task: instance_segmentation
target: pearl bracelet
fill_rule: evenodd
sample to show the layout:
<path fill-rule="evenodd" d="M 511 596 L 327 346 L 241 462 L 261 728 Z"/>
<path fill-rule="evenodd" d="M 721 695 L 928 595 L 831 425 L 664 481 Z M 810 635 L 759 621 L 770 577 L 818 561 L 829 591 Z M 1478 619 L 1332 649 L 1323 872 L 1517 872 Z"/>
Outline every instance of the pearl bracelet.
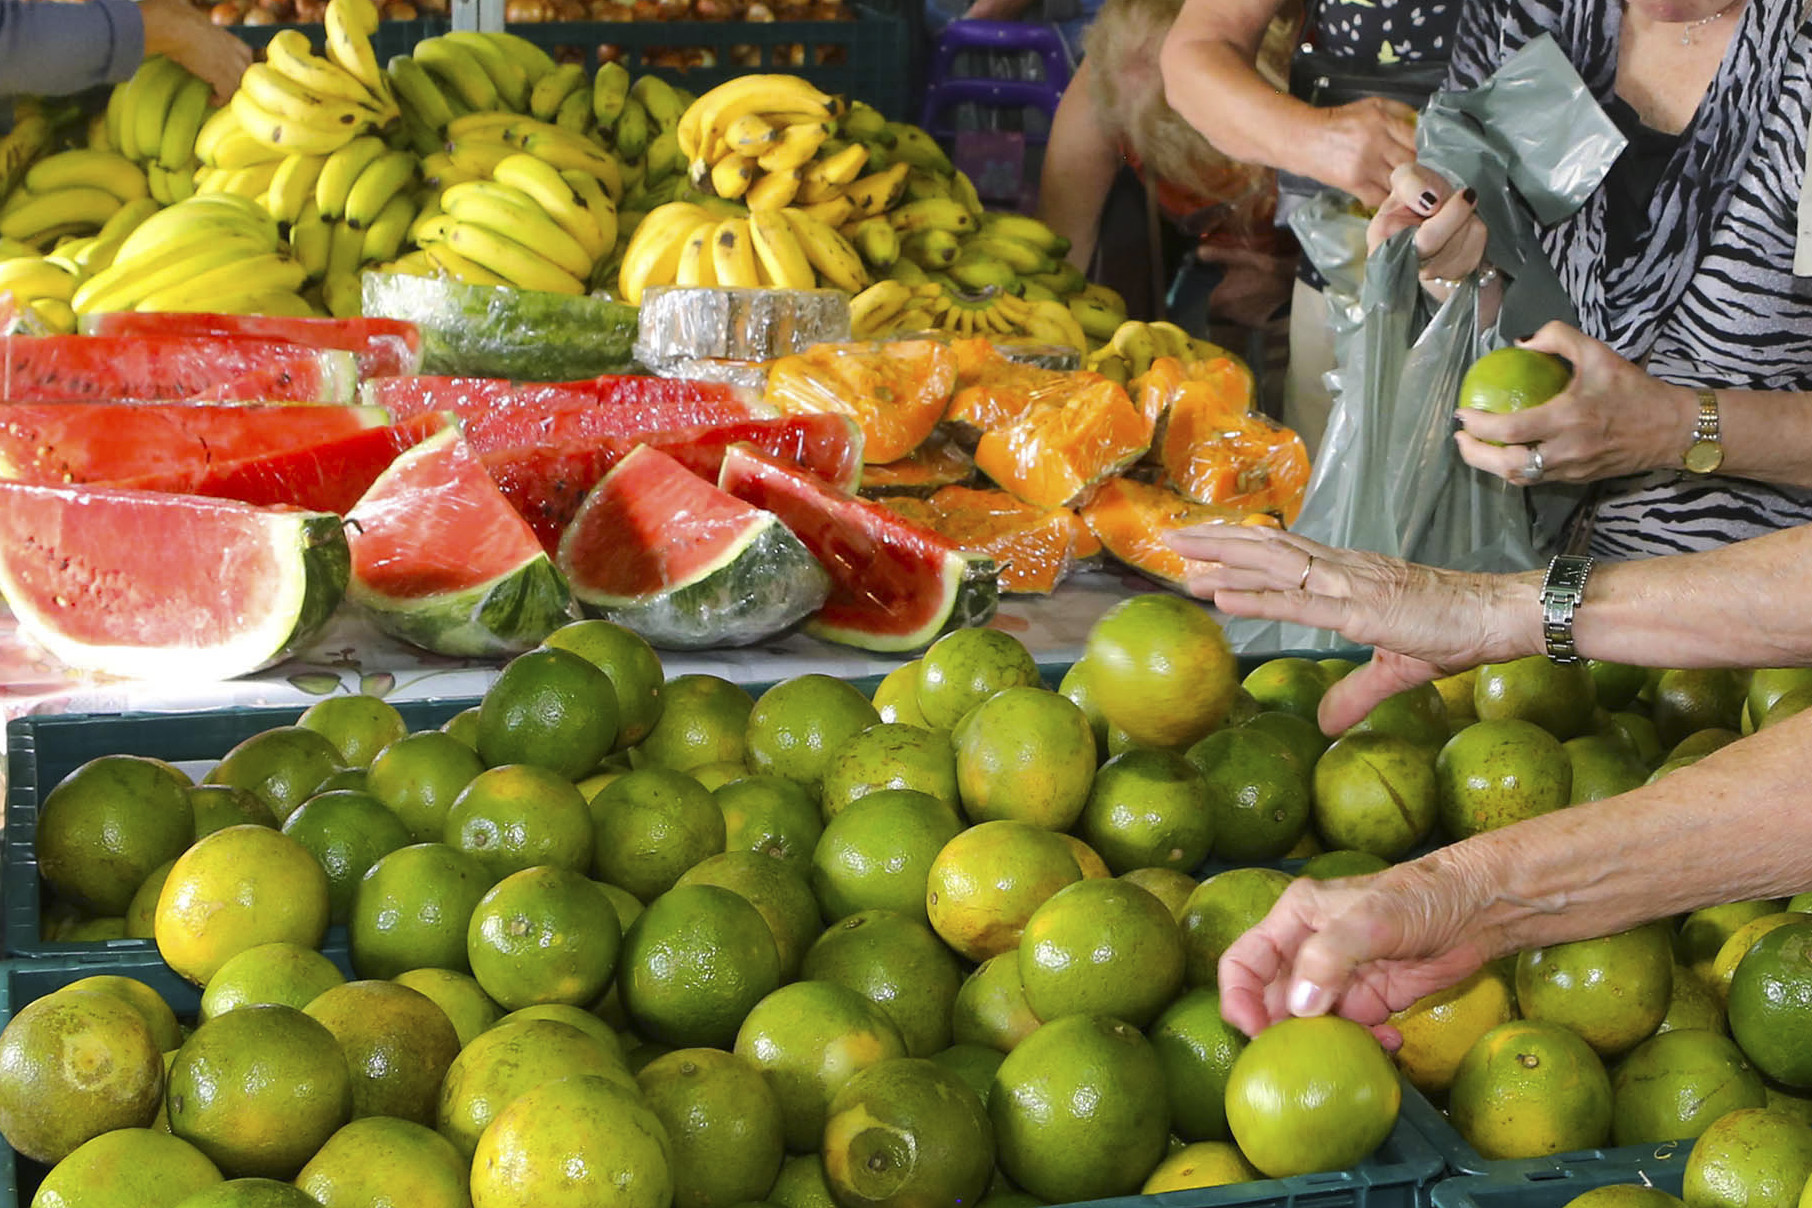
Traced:
<path fill-rule="evenodd" d="M 1432 276 L 1420 278 L 1425 285 L 1438 286 L 1450 291 L 1457 289 L 1464 283 L 1464 279 L 1452 279 Z M 1477 284 L 1481 289 L 1498 279 L 1500 274 L 1496 266 L 1486 265 L 1477 274 Z"/>

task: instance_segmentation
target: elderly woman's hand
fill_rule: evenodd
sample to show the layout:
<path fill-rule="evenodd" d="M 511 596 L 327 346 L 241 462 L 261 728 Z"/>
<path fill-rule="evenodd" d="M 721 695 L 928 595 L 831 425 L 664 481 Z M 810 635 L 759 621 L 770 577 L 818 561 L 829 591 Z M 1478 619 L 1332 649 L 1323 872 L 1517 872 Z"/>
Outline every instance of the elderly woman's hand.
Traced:
<path fill-rule="evenodd" d="M 1319 724 L 1330 735 L 1347 730 L 1385 697 L 1441 676 L 1539 651 L 1539 611 L 1531 606 L 1532 588 L 1519 577 L 1474 575 L 1423 567 L 1369 552 L 1333 549 L 1277 529 L 1224 525 L 1200 526 L 1168 535 L 1166 543 L 1189 559 L 1210 563 L 1189 579 L 1188 590 L 1227 613 L 1335 630 L 1355 643 L 1379 648 L 1371 661 L 1336 683 L 1322 699 Z"/>
<path fill-rule="evenodd" d="M 1400 166 L 1391 175 L 1391 194 L 1368 225 L 1368 250 L 1374 250 L 1391 236 L 1408 227 L 1416 227 L 1414 239 L 1419 263 L 1418 275 L 1425 285 L 1439 290 L 1438 280 L 1458 280 L 1479 269 L 1484 262 L 1488 238 L 1487 228 L 1475 213 L 1476 195 L 1470 188 L 1456 192 L 1445 178 L 1412 162 Z"/>
<path fill-rule="evenodd" d="M 1699 408 L 1693 390 L 1659 381 L 1600 342 L 1562 323 L 1550 322 L 1521 346 L 1559 356 L 1573 364 L 1573 376 L 1566 389 L 1546 403 L 1518 412 L 1498 414 L 1463 408 L 1457 413 L 1464 430 L 1455 436 L 1460 454 L 1468 464 L 1519 485 L 1531 484 L 1532 449 L 1540 448 L 1541 482 L 1587 482 L 1679 465 L 1681 455 L 1690 443 Z"/>
<path fill-rule="evenodd" d="M 1483 936 L 1471 934 L 1476 904 L 1464 900 L 1472 879 L 1432 866 L 1438 858 L 1432 856 L 1370 876 L 1323 882 L 1301 877 L 1294 881 L 1262 922 L 1242 935 L 1220 958 L 1217 977 L 1224 1017 L 1250 1036 L 1287 1017 L 1336 1013 L 1372 1027 L 1385 1046 L 1396 1049 L 1402 1037 L 1384 1021 L 1423 996 L 1456 983 L 1478 969 L 1491 954 Z"/>
<path fill-rule="evenodd" d="M 1401 102 L 1370 96 L 1354 102 L 1315 111 L 1319 134 L 1315 179 L 1348 192 L 1368 207 L 1379 207 L 1389 199 L 1394 173 L 1413 162 L 1415 151 L 1414 133 L 1415 111 Z"/>
<path fill-rule="evenodd" d="M 214 102 L 224 104 L 238 88 L 241 76 L 254 59 L 252 49 L 236 36 L 212 24 L 204 11 L 196 8 L 186 0 L 142 0 L 138 8 L 143 20 L 145 55 L 163 54 L 212 85 Z"/>

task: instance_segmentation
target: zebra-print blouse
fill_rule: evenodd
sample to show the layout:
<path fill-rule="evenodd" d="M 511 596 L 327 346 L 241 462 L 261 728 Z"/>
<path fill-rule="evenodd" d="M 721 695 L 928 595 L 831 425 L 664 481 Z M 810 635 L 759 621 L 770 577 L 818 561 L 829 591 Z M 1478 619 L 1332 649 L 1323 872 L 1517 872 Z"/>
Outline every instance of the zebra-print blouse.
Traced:
<path fill-rule="evenodd" d="M 1593 196 L 1579 213 L 1545 234 L 1546 249 L 1580 314 L 1580 328 L 1667 381 L 1690 386 L 1812 391 L 1812 293 L 1796 292 L 1792 271 L 1798 208 L 1812 108 L 1812 35 L 1797 0 L 1748 0 L 1720 70 L 1675 153 L 1646 215 L 1607 215 L 1604 190 Z M 1701 478 L 1670 470 L 1602 483 L 1591 542 L 1594 556 L 1628 558 L 1706 549 L 1812 520 L 1812 491 L 1723 477 Z M 1469 88 L 1490 74 L 1507 55 L 1542 33 L 1552 34 L 1602 104 L 1614 94 L 1620 0 L 1469 0 L 1461 18 L 1449 86 Z M 1606 222 L 1640 222 L 1634 257 L 1624 264 L 1606 264 L 1602 252 Z"/>

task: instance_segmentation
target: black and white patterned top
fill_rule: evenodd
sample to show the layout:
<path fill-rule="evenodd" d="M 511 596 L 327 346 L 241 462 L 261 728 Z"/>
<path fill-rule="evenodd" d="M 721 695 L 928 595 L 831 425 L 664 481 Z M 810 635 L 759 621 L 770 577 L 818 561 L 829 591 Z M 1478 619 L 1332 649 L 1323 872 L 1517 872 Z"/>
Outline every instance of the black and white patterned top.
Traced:
<path fill-rule="evenodd" d="M 1687 128 L 1644 214 L 1617 214 L 1608 190 L 1600 189 L 1576 215 L 1545 234 L 1546 249 L 1580 314 L 1580 328 L 1668 382 L 1691 386 L 1791 391 L 1812 391 L 1812 295 L 1796 292 L 1792 270 L 1812 99 L 1812 36 L 1797 0 L 1750 0 L 1741 13 L 1721 69 Z M 1597 557 L 1630 558 L 1708 549 L 1812 520 L 1812 491 L 1736 479 L 1663 471 L 1602 484 L 1590 548 Z M 1617 0 L 1468 0 L 1457 37 L 1449 87 L 1470 88 L 1489 75 L 1506 56 L 1545 31 L 1554 37 L 1602 105 L 1612 99 L 1622 9 Z M 1605 258 L 1607 224 L 1638 222 L 1637 238 L 1618 241 L 1633 252 L 1618 263 Z"/>
<path fill-rule="evenodd" d="M 1449 58 L 1463 0 L 1321 0 L 1310 5 L 1305 26 L 1305 39 L 1318 50 L 1330 56 L 1364 63 L 1439 62 Z"/>

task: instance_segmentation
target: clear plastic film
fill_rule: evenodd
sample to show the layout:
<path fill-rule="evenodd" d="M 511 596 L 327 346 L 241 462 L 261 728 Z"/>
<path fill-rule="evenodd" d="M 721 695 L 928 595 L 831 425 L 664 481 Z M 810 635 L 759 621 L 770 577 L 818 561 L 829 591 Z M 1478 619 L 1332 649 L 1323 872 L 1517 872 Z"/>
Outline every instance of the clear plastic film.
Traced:
<path fill-rule="evenodd" d="M 950 346 L 934 340 L 895 340 L 879 342 L 825 343 L 775 360 L 768 366 L 764 404 L 783 414 L 826 413 L 847 415 L 859 424 L 864 434 L 864 462 L 880 465 L 908 457 L 930 437 L 946 414 L 958 378 L 958 358 Z"/>
<path fill-rule="evenodd" d="M 404 320 L 419 327 L 422 338 L 422 372 L 433 374 L 471 375 L 534 381 L 564 381 L 624 371 L 632 367 L 638 309 L 612 300 L 462 283 L 446 277 L 367 272 L 362 275 L 362 312 L 367 316 Z"/>
<path fill-rule="evenodd" d="M 1555 44 L 1545 36 L 1520 49 L 1477 89 L 1434 96 L 1417 127 L 1419 160 L 1457 183 L 1478 189 L 1480 214 L 1491 232 L 1487 258 L 1506 278 L 1501 311 L 1489 325 L 1481 321 L 1478 277 L 1469 278 L 1436 308 L 1420 288 L 1412 230 L 1398 233 L 1368 256 L 1360 282 L 1352 278 L 1354 233 L 1364 222 L 1324 194 L 1293 216 L 1292 224 L 1318 268 L 1327 276 L 1339 367 L 1329 378 L 1336 400 L 1294 532 L 1329 545 L 1366 549 L 1438 566 L 1484 571 L 1523 570 L 1538 563 L 1545 553 L 1524 490 L 1464 465 L 1453 445 L 1451 416 L 1461 378 L 1473 360 L 1501 342 L 1498 331 L 1523 332 L 1574 314 L 1539 243 L 1539 224 L 1553 223 L 1577 209 L 1601 181 L 1625 143 Z M 1327 649 L 1341 643 L 1337 634 L 1288 624 L 1237 619 L 1228 624 L 1229 638 L 1241 649 Z"/>
<path fill-rule="evenodd" d="M 1001 356 L 1016 363 L 1057 371 L 1072 371 L 1082 368 L 1083 354 L 1079 349 L 1066 345 L 1051 344 L 1029 338 L 997 337 L 991 339 L 963 335 L 940 328 L 933 328 L 920 332 L 891 334 L 885 339 L 938 340 L 955 346 L 975 344 L 990 348 Z"/>
<path fill-rule="evenodd" d="M 659 374 L 761 388 L 769 361 L 804 351 L 816 344 L 843 342 L 850 338 L 849 295 L 839 290 L 794 290 L 672 286 L 650 288 L 643 293 L 636 356 L 642 365 Z"/>
<path fill-rule="evenodd" d="M 1231 524 L 1277 526 L 1277 521 L 1265 513 L 1241 514 L 1225 508 L 1196 503 L 1165 486 L 1128 477 L 1119 477 L 1106 480 L 1079 510 L 1085 524 L 1109 554 L 1146 577 L 1166 586 L 1182 590 L 1189 575 L 1203 565 L 1185 558 L 1165 543 L 1166 534 L 1204 524 Z"/>
<path fill-rule="evenodd" d="M 361 379 L 413 374 L 421 371 L 422 343 L 420 330 L 412 323 L 385 318 L 315 318 L 197 313 L 154 313 L 115 311 L 81 316 L 79 330 L 84 335 L 140 337 L 147 336 L 171 336 L 282 341 L 313 348 L 345 351 L 354 354 Z"/>
<path fill-rule="evenodd" d="M 1299 515 L 1312 470 L 1305 445 L 1295 432 L 1260 415 L 1228 412 L 1203 383 L 1189 382 L 1170 409 L 1157 450 L 1166 482 L 1189 500 L 1242 511 L 1273 513 L 1290 525 Z"/>
<path fill-rule="evenodd" d="M 963 551 L 982 555 L 996 562 L 1000 591 L 1016 594 L 1050 594 L 1071 572 L 1078 562 L 1099 553 L 1100 545 L 1076 512 L 1066 508 L 1042 508 L 1026 503 L 1001 490 L 946 486 L 928 498 L 888 497 L 885 503 L 908 519 L 944 537 Z"/>
<path fill-rule="evenodd" d="M 865 496 L 913 495 L 924 496 L 946 486 L 967 485 L 976 473 L 973 458 L 941 427 L 910 454 L 893 462 L 863 467 L 860 489 Z"/>
<path fill-rule="evenodd" d="M 135 399 L 151 401 L 203 401 L 348 402 L 356 390 L 356 365 L 350 353 L 266 340 L 217 340 L 201 336 L 0 336 L 0 399 L 39 402 L 112 401 Z"/>
<path fill-rule="evenodd" d="M 953 341 L 957 372 L 953 396 L 944 418 L 954 437 L 967 448 L 973 448 L 983 432 L 1009 425 L 1041 406 L 1062 404 L 1076 388 L 1078 378 L 1106 381 L 1097 374 L 1056 370 L 1012 359 L 999 348 L 983 339 Z"/>
<path fill-rule="evenodd" d="M 1149 448 L 1152 428 L 1133 406 L 1123 387 L 1098 375 L 1081 373 L 1065 375 L 1070 385 L 1061 397 L 1032 406 L 1015 421 L 984 431 L 974 452 L 977 468 L 991 480 L 1025 502 L 1047 509 L 1081 503 L 1095 486 L 1135 464 Z"/>
<path fill-rule="evenodd" d="M 1252 412 L 1256 399 L 1256 384 L 1250 369 L 1238 358 L 1227 356 L 1186 363 L 1178 358 L 1162 356 L 1154 359 L 1147 370 L 1127 383 L 1127 392 L 1136 407 L 1154 429 L 1161 429 L 1169 412 L 1178 401 L 1187 398 L 1218 413 L 1243 416 Z"/>

